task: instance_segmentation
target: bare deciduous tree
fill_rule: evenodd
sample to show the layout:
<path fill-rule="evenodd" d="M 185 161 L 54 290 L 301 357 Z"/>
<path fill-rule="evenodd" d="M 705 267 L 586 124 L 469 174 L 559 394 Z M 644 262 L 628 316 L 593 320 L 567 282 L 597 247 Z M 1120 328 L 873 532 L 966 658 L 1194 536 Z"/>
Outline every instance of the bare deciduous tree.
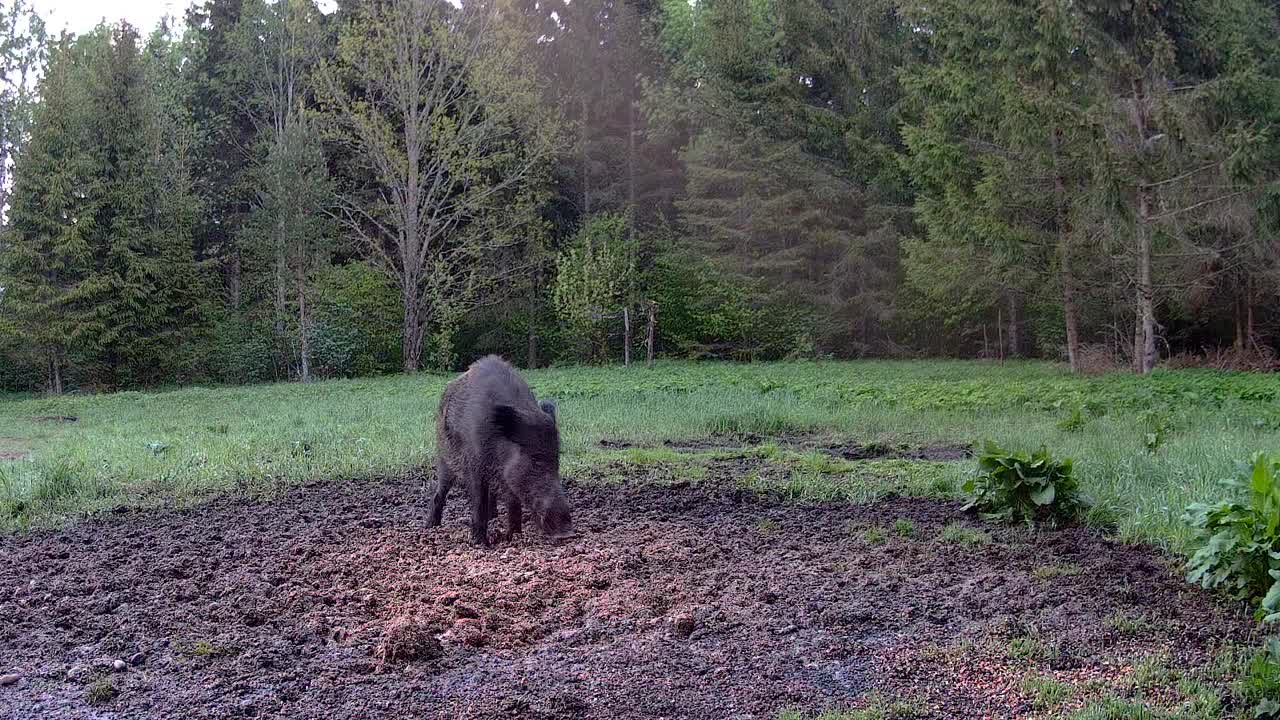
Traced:
<path fill-rule="evenodd" d="M 429 329 L 442 338 L 466 309 L 484 301 L 495 277 L 489 259 L 514 241 L 512 230 L 527 221 L 525 197 L 551 147 L 552 124 L 539 121 L 545 115 L 531 74 L 508 34 L 503 32 L 499 6 L 468 2 L 459 9 L 439 0 L 384 0 L 371 3 L 341 34 L 337 62 L 323 73 L 325 98 L 377 182 L 373 192 L 352 192 L 344 198 L 342 214 L 349 227 L 366 242 L 376 263 L 400 286 L 404 305 L 403 369 L 411 372 L 419 369 Z"/>

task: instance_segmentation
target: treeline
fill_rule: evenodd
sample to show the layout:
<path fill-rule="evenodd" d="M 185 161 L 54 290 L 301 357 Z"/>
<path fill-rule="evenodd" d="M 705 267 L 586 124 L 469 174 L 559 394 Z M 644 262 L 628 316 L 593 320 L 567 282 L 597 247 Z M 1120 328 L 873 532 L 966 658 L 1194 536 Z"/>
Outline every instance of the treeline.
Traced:
<path fill-rule="evenodd" d="M 327 15 L 308 0 L 207 0 L 146 34 L 123 23 L 50 39 L 23 0 L 0 10 L 5 86 L 0 94 L 0 150 L 6 215 L 0 259 L 0 382 L 9 387 L 65 390 L 343 376 L 456 366 L 493 351 L 528 363 L 616 360 L 643 346 L 649 309 L 658 312 L 658 349 L 669 356 L 748 359 L 930 355 L 1059 357 L 1078 367 L 1106 360 L 1147 372 L 1163 359 L 1226 348 L 1266 366 L 1276 341 L 1280 206 L 1280 9 L 1265 0 L 1015 2 L 1011 0 L 471 0 L 343 0 Z"/>

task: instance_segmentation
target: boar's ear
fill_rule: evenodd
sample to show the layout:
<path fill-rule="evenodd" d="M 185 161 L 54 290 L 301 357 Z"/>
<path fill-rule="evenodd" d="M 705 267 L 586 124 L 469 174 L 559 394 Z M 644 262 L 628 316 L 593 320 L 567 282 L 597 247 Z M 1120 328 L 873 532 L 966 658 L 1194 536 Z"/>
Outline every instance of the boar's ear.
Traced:
<path fill-rule="evenodd" d="M 511 441 L 516 441 L 522 426 L 522 421 L 516 409 L 508 405 L 499 405 L 494 408 L 493 421 L 494 425 L 505 438 Z"/>
<path fill-rule="evenodd" d="M 554 420 L 557 419 L 557 406 L 553 401 L 547 400 L 543 400 L 540 405 L 541 409 Z"/>

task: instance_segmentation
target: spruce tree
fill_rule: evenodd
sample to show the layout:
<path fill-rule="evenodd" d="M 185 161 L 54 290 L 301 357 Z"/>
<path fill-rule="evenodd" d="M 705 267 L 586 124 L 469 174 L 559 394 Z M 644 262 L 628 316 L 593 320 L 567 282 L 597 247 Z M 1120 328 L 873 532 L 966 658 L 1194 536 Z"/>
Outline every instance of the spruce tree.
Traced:
<path fill-rule="evenodd" d="M 78 50 L 71 36 L 64 35 L 53 44 L 47 70 L 39 85 L 40 103 L 35 112 L 30 142 L 16 160 L 15 177 L 3 254 L 3 310 L 45 374 L 48 392 L 61 393 L 66 389 L 70 362 L 83 356 L 82 347 L 96 326 L 96 310 L 85 291 L 93 266 L 91 239 L 95 201 L 86 194 L 96 161 L 89 149 L 88 125 L 83 115 L 89 105 L 77 80 Z"/>

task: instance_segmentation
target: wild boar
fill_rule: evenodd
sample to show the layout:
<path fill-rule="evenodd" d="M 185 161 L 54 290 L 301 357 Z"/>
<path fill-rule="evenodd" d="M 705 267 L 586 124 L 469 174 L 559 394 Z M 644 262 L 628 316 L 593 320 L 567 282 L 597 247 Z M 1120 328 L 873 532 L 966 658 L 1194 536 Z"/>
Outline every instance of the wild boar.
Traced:
<path fill-rule="evenodd" d="M 430 504 L 429 527 L 440 525 L 447 496 L 454 482 L 461 477 L 470 493 L 471 541 L 478 545 L 488 545 L 488 523 L 497 510 L 498 497 L 505 501 L 508 514 L 507 539 L 521 532 L 523 511 L 527 506 L 541 531 L 556 540 L 574 536 L 569 505 L 565 497 L 559 471 L 560 439 L 554 403 L 538 403 L 527 383 L 513 367 L 497 356 L 488 356 L 474 363 L 464 374 L 450 382 L 441 398 L 437 419 L 436 489 Z"/>

